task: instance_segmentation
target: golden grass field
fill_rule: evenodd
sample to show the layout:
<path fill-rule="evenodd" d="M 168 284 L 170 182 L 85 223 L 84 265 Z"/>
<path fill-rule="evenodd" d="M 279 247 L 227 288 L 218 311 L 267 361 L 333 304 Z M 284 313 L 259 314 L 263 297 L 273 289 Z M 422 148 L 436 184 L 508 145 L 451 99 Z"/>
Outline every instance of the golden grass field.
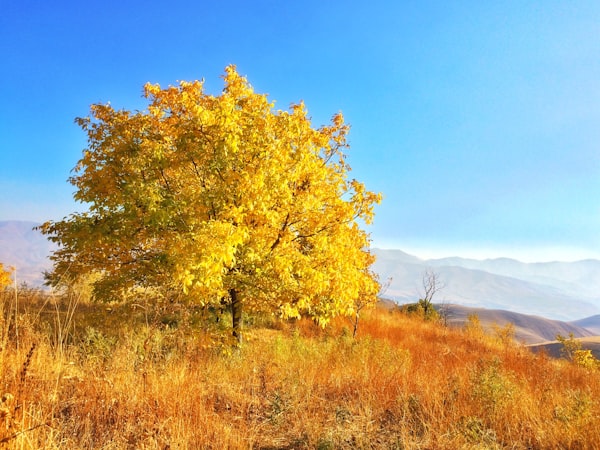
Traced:
<path fill-rule="evenodd" d="M 0 369 L 0 445 L 10 449 L 585 449 L 600 448 L 600 372 L 532 353 L 521 345 L 483 334 L 476 326 L 466 330 L 449 328 L 392 310 L 376 308 L 363 314 L 354 340 L 349 319 L 339 319 L 323 330 L 306 320 L 284 322 L 259 316 L 250 317 L 245 329 L 245 343 L 236 349 L 221 334 L 227 332 L 228 320 L 208 311 L 155 308 L 148 304 L 117 306 L 90 304 L 71 296 L 49 298 L 33 291 L 16 294 L 7 291 L 2 294 Z"/>

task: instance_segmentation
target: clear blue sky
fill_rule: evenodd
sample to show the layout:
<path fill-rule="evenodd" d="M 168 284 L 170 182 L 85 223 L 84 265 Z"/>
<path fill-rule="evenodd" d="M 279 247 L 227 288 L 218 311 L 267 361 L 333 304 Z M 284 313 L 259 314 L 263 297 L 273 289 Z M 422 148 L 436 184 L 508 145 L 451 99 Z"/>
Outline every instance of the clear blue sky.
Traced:
<path fill-rule="evenodd" d="M 0 220 L 18 219 L 40 221 L 61 218 L 78 208 L 71 200 L 71 187 L 66 181 L 85 146 L 85 135 L 73 122 L 74 117 L 87 115 L 91 103 L 110 101 L 116 108 L 143 109 L 142 86 L 147 80 L 165 86 L 178 80 L 205 79 L 208 91 L 220 92 L 224 67 L 233 62 L 259 92 L 268 93 L 280 109 L 304 99 L 315 126 L 324 124 L 340 109 L 352 126 L 349 159 L 354 176 L 385 196 L 371 231 L 374 246 L 403 249 L 420 255 L 515 256 L 525 260 L 573 259 L 600 256 L 600 2 L 596 1 L 360 1 L 177 1 L 18 1 L 0 3 Z"/>

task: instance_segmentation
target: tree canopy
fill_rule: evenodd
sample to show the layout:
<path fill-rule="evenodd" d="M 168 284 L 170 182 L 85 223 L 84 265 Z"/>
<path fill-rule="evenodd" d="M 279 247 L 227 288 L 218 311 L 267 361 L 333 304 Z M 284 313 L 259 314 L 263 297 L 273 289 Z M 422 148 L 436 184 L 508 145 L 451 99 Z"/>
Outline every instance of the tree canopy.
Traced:
<path fill-rule="evenodd" d="M 314 129 L 303 103 L 293 104 L 288 111 L 276 110 L 266 95 L 258 94 L 233 66 L 228 66 L 224 78 L 225 86 L 220 96 L 205 94 L 202 81 L 185 82 L 163 89 L 159 85 L 145 84 L 144 95 L 148 102 L 146 111 L 115 110 L 110 104 L 92 104 L 89 117 L 75 119 L 88 136 L 88 144 L 69 181 L 76 189 L 74 197 L 89 209 L 43 225 L 41 230 L 60 246 L 52 256 L 54 267 L 48 278 L 51 283 L 93 275 L 95 298 L 115 299 L 142 286 L 153 288 L 164 297 L 175 297 L 202 305 L 219 304 L 224 299 L 234 304 L 234 315 L 246 309 L 278 313 L 284 317 L 311 316 L 323 324 L 338 314 L 353 314 L 356 301 L 374 300 L 379 287 L 370 267 L 375 258 L 369 250 L 370 239 L 360 225 L 371 223 L 380 195 L 367 191 L 363 183 L 348 177 L 350 168 L 345 159 L 348 128 L 341 114 L 334 115 L 329 125 Z"/>

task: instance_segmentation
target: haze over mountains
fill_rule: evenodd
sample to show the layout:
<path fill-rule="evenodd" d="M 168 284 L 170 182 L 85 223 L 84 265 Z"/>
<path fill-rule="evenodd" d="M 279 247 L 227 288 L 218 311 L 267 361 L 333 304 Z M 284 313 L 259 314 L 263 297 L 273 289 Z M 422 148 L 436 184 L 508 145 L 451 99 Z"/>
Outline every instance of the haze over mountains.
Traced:
<path fill-rule="evenodd" d="M 536 315 L 551 319 L 567 321 L 581 320 L 577 325 L 600 332 L 599 317 L 595 318 L 590 316 L 600 315 L 600 260 L 587 260 L 575 262 L 525 263 L 505 258 L 482 260 L 451 258 L 425 260 L 398 250 L 373 249 L 378 258 L 373 268 L 383 282 L 391 277 L 391 283 L 383 295 L 399 303 L 415 302 L 423 293 L 422 278 L 427 270 L 435 272 L 443 288 L 435 295 L 434 302 L 461 305 L 470 307 L 507 310 L 519 313 Z M 33 228 L 37 223 L 17 221 L 0 221 L 0 262 L 17 268 L 18 282 L 26 282 L 32 286 L 41 286 L 43 282 L 43 271 L 51 268 L 47 257 L 55 246 Z"/>
<path fill-rule="evenodd" d="M 466 306 L 508 310 L 526 314 L 540 315 L 547 318 L 570 321 L 585 318 L 600 313 L 600 260 L 587 260 L 575 262 L 524 263 L 514 260 L 505 258 L 482 260 L 465 259 L 456 257 L 440 259 L 423 260 L 399 250 L 373 249 L 378 258 L 373 268 L 383 281 L 391 277 L 391 283 L 383 295 L 400 303 L 415 302 L 423 293 L 422 279 L 425 271 L 434 271 L 443 287 L 434 298 L 434 302 L 453 303 Z"/>

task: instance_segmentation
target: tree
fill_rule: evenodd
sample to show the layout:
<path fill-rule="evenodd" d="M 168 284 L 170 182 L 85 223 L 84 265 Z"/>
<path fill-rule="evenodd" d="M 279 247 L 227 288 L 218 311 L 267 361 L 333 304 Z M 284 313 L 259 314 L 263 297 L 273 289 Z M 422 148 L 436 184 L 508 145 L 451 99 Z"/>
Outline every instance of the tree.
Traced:
<path fill-rule="evenodd" d="M 576 365 L 587 368 L 600 368 L 600 362 L 595 358 L 590 349 L 583 349 L 581 341 L 574 337 L 573 332 L 570 332 L 568 338 L 560 334 L 556 334 L 556 340 L 564 346 L 561 349 L 561 354 L 567 359 Z"/>
<path fill-rule="evenodd" d="M 14 269 L 11 267 L 9 267 L 9 271 L 5 269 L 3 264 L 1 262 L 0 264 L 0 290 L 1 290 L 11 285 L 12 281 L 11 279 L 11 275 Z"/>
<path fill-rule="evenodd" d="M 362 310 L 372 305 L 372 301 L 371 299 L 359 297 L 355 300 L 354 307 L 354 317 L 351 317 L 350 319 L 353 326 L 353 330 L 352 337 L 356 338 L 360 318 L 360 314 Z M 377 295 L 378 300 L 385 293 L 391 284 L 392 280 L 392 277 L 389 277 L 387 281 L 381 286 Z"/>
<path fill-rule="evenodd" d="M 284 317 L 313 316 L 322 326 L 337 314 L 353 315 L 357 298 L 375 302 L 378 283 L 370 268 L 375 258 L 369 250 L 369 237 L 359 224 L 371 224 L 374 206 L 382 196 L 368 191 L 362 183 L 347 177 L 350 168 L 345 159 L 348 128 L 340 113 L 333 116 L 331 125 L 313 128 L 303 103 L 293 104 L 289 111 L 274 110 L 266 95 L 256 94 L 245 78 L 237 73 L 235 66 L 228 66 L 224 75 L 225 87 L 219 97 L 204 93 L 202 81 L 182 82 L 162 90 L 158 85 L 146 84 L 144 94 L 149 103 L 146 112 L 115 111 L 110 105 L 92 104 L 90 117 L 75 119 L 88 136 L 88 144 L 69 181 L 76 188 L 75 199 L 90 207 L 86 213 L 75 213 L 60 221 L 45 223 L 40 230 L 60 246 L 53 256 L 54 266 L 47 279 L 51 284 L 95 273 L 94 298 L 119 298 L 141 286 L 151 287 L 164 298 L 177 299 L 203 305 L 219 305 L 224 299 L 232 306 L 233 334 L 240 340 L 243 309 L 274 312 Z"/>
<path fill-rule="evenodd" d="M 560 351 L 562 356 L 570 361 L 574 361 L 574 356 L 576 352 L 582 350 L 582 345 L 580 341 L 576 339 L 573 332 L 569 332 L 569 336 L 568 338 L 560 334 L 560 333 L 556 335 L 556 340 L 563 346 Z"/>
<path fill-rule="evenodd" d="M 444 285 L 440 282 L 438 274 L 430 270 L 429 270 L 424 273 L 422 278 L 423 294 L 417 303 L 407 305 L 405 309 L 408 313 L 420 315 L 427 320 L 438 320 L 439 315 L 433 304 L 433 298 L 437 292 L 444 288 Z"/>
<path fill-rule="evenodd" d="M 433 305 L 433 298 L 437 292 L 444 288 L 444 285 L 440 282 L 438 274 L 433 271 L 429 270 L 425 272 L 422 278 L 423 291 L 423 295 L 421 299 L 419 299 L 419 303 L 423 309 L 426 317 L 435 314 L 435 309 Z"/>
<path fill-rule="evenodd" d="M 467 316 L 467 322 L 465 323 L 464 330 L 469 334 L 474 337 L 480 338 L 484 335 L 485 331 L 479 317 L 476 313 L 472 313 Z"/>

